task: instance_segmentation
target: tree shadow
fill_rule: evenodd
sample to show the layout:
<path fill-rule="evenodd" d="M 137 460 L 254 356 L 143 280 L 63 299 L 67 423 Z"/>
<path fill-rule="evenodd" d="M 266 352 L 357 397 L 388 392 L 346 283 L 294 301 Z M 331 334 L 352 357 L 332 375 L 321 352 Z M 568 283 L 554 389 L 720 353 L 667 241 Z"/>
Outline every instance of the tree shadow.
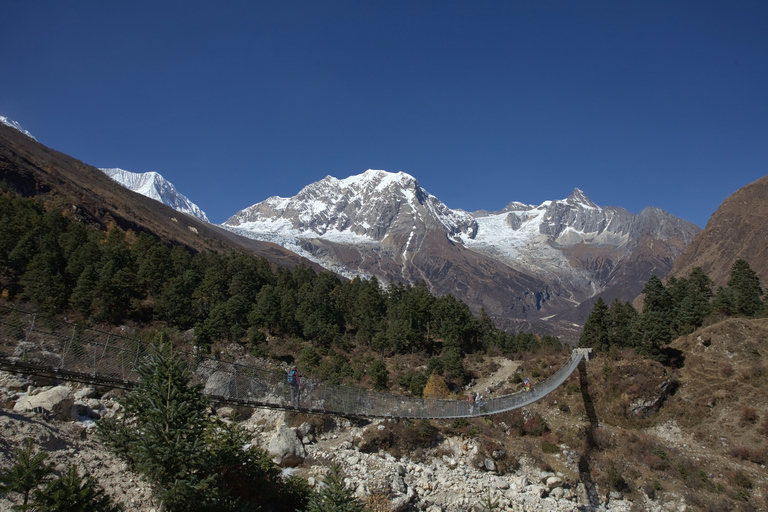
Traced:
<path fill-rule="evenodd" d="M 578 366 L 581 393 L 589 423 L 586 433 L 586 445 L 584 453 L 581 454 L 578 463 L 580 478 L 585 487 L 589 501 L 590 509 L 595 509 L 600 505 L 600 501 L 597 489 L 592 478 L 592 474 L 590 464 L 590 460 L 597 447 L 595 436 L 595 431 L 598 427 L 599 423 L 592 399 L 589 392 L 586 363 L 583 359 Z"/>
<path fill-rule="evenodd" d="M 670 347 L 666 347 L 661 350 L 662 359 L 664 366 L 679 369 L 684 366 L 685 358 L 681 350 Z"/>

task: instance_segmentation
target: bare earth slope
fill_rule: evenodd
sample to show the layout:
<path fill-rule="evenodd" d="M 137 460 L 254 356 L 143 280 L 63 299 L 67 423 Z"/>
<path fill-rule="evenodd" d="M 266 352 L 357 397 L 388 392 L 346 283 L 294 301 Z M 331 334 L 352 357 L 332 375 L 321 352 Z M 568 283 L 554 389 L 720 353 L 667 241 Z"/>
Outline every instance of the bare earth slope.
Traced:
<path fill-rule="evenodd" d="M 42 200 L 48 208 L 58 208 L 66 214 L 106 228 L 116 225 L 123 229 L 151 233 L 167 242 L 185 245 L 194 250 L 245 250 L 259 255 L 280 266 L 293 267 L 301 263 L 320 268 L 310 262 L 275 244 L 248 239 L 188 215 L 177 212 L 171 208 L 120 186 L 99 170 L 62 153 L 52 150 L 8 126 L 0 125 L 0 181 L 21 195 Z"/>
<path fill-rule="evenodd" d="M 740 189 L 726 199 L 712 216 L 703 232 L 699 233 L 683 253 L 676 259 L 670 275 L 683 278 L 695 267 L 700 267 L 712 278 L 716 285 L 726 285 L 728 280 L 733 262 L 738 259 L 746 260 L 764 284 L 768 282 L 768 175 Z"/>

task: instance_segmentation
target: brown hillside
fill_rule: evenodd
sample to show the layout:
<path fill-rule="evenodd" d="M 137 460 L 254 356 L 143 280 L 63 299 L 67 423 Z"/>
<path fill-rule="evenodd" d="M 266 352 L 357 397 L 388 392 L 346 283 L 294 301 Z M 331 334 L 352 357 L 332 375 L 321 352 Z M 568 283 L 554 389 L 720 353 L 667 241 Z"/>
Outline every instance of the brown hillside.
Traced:
<path fill-rule="evenodd" d="M 248 239 L 175 210 L 159 202 L 129 190 L 116 183 L 96 168 L 47 147 L 9 127 L 0 124 L 0 182 L 4 182 L 13 190 L 21 195 L 41 200 L 48 208 L 57 208 L 70 215 L 105 229 L 115 225 L 125 230 L 148 232 L 169 243 L 181 244 L 197 251 L 218 250 L 245 250 L 264 257 L 276 265 L 290 267 L 303 263 L 319 270 L 318 266 L 274 244 Z"/>
<path fill-rule="evenodd" d="M 694 267 L 700 267 L 712 278 L 716 285 L 726 285 L 728 280 L 733 262 L 738 259 L 745 259 L 759 276 L 762 284 L 768 283 L 768 175 L 740 189 L 726 199 L 710 219 L 704 231 L 699 234 L 682 254 L 676 259 L 670 275 L 681 277 L 687 276 Z"/>

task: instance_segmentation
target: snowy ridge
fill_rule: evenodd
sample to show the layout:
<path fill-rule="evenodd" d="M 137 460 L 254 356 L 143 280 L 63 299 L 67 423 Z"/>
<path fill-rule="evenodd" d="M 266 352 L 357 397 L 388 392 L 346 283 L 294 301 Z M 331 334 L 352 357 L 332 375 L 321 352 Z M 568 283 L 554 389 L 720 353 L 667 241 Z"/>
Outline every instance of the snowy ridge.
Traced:
<path fill-rule="evenodd" d="M 167 205 L 178 211 L 198 218 L 208 223 L 209 221 L 205 213 L 194 203 L 178 191 L 173 184 L 164 179 L 162 175 L 156 172 L 134 173 L 118 168 L 101 168 L 100 170 L 112 179 L 126 188 Z"/>
<path fill-rule="evenodd" d="M 23 128 L 19 123 L 4 116 L 0 116 L 0 123 L 15 129 L 34 140 L 37 140 L 31 133 Z"/>
<path fill-rule="evenodd" d="M 369 170 L 361 174 L 340 180 L 331 176 L 307 186 L 292 198 L 271 197 L 237 213 L 225 222 L 224 227 L 239 227 L 257 233 L 275 233 L 290 237 L 305 238 L 319 238 L 346 243 L 360 244 L 381 242 L 391 231 L 415 225 L 422 231 L 439 227 L 452 237 L 462 233 L 472 235 L 477 228 L 472 216 L 462 211 L 452 210 L 422 188 L 413 177 L 403 172 L 393 173 L 377 170 Z"/>
<path fill-rule="evenodd" d="M 300 239 L 283 236 L 278 234 L 262 233 L 254 232 L 248 229 L 230 226 L 226 226 L 227 229 L 241 236 L 255 240 L 273 243 L 281 246 L 296 254 L 316 263 L 329 270 L 347 278 L 352 279 L 355 277 L 367 278 L 372 277 L 366 273 L 352 271 L 343 265 L 335 264 L 324 259 L 319 258 L 312 253 L 304 249 L 301 245 L 302 241 Z"/>

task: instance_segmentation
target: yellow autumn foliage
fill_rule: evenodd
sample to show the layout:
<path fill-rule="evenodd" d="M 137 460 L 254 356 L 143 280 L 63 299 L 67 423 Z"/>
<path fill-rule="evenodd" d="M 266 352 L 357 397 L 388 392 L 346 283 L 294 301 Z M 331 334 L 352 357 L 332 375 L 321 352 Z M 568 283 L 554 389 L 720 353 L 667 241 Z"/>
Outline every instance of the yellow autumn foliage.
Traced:
<path fill-rule="evenodd" d="M 450 391 L 443 377 L 435 373 L 431 373 L 423 391 L 423 398 L 449 398 L 450 394 Z"/>

